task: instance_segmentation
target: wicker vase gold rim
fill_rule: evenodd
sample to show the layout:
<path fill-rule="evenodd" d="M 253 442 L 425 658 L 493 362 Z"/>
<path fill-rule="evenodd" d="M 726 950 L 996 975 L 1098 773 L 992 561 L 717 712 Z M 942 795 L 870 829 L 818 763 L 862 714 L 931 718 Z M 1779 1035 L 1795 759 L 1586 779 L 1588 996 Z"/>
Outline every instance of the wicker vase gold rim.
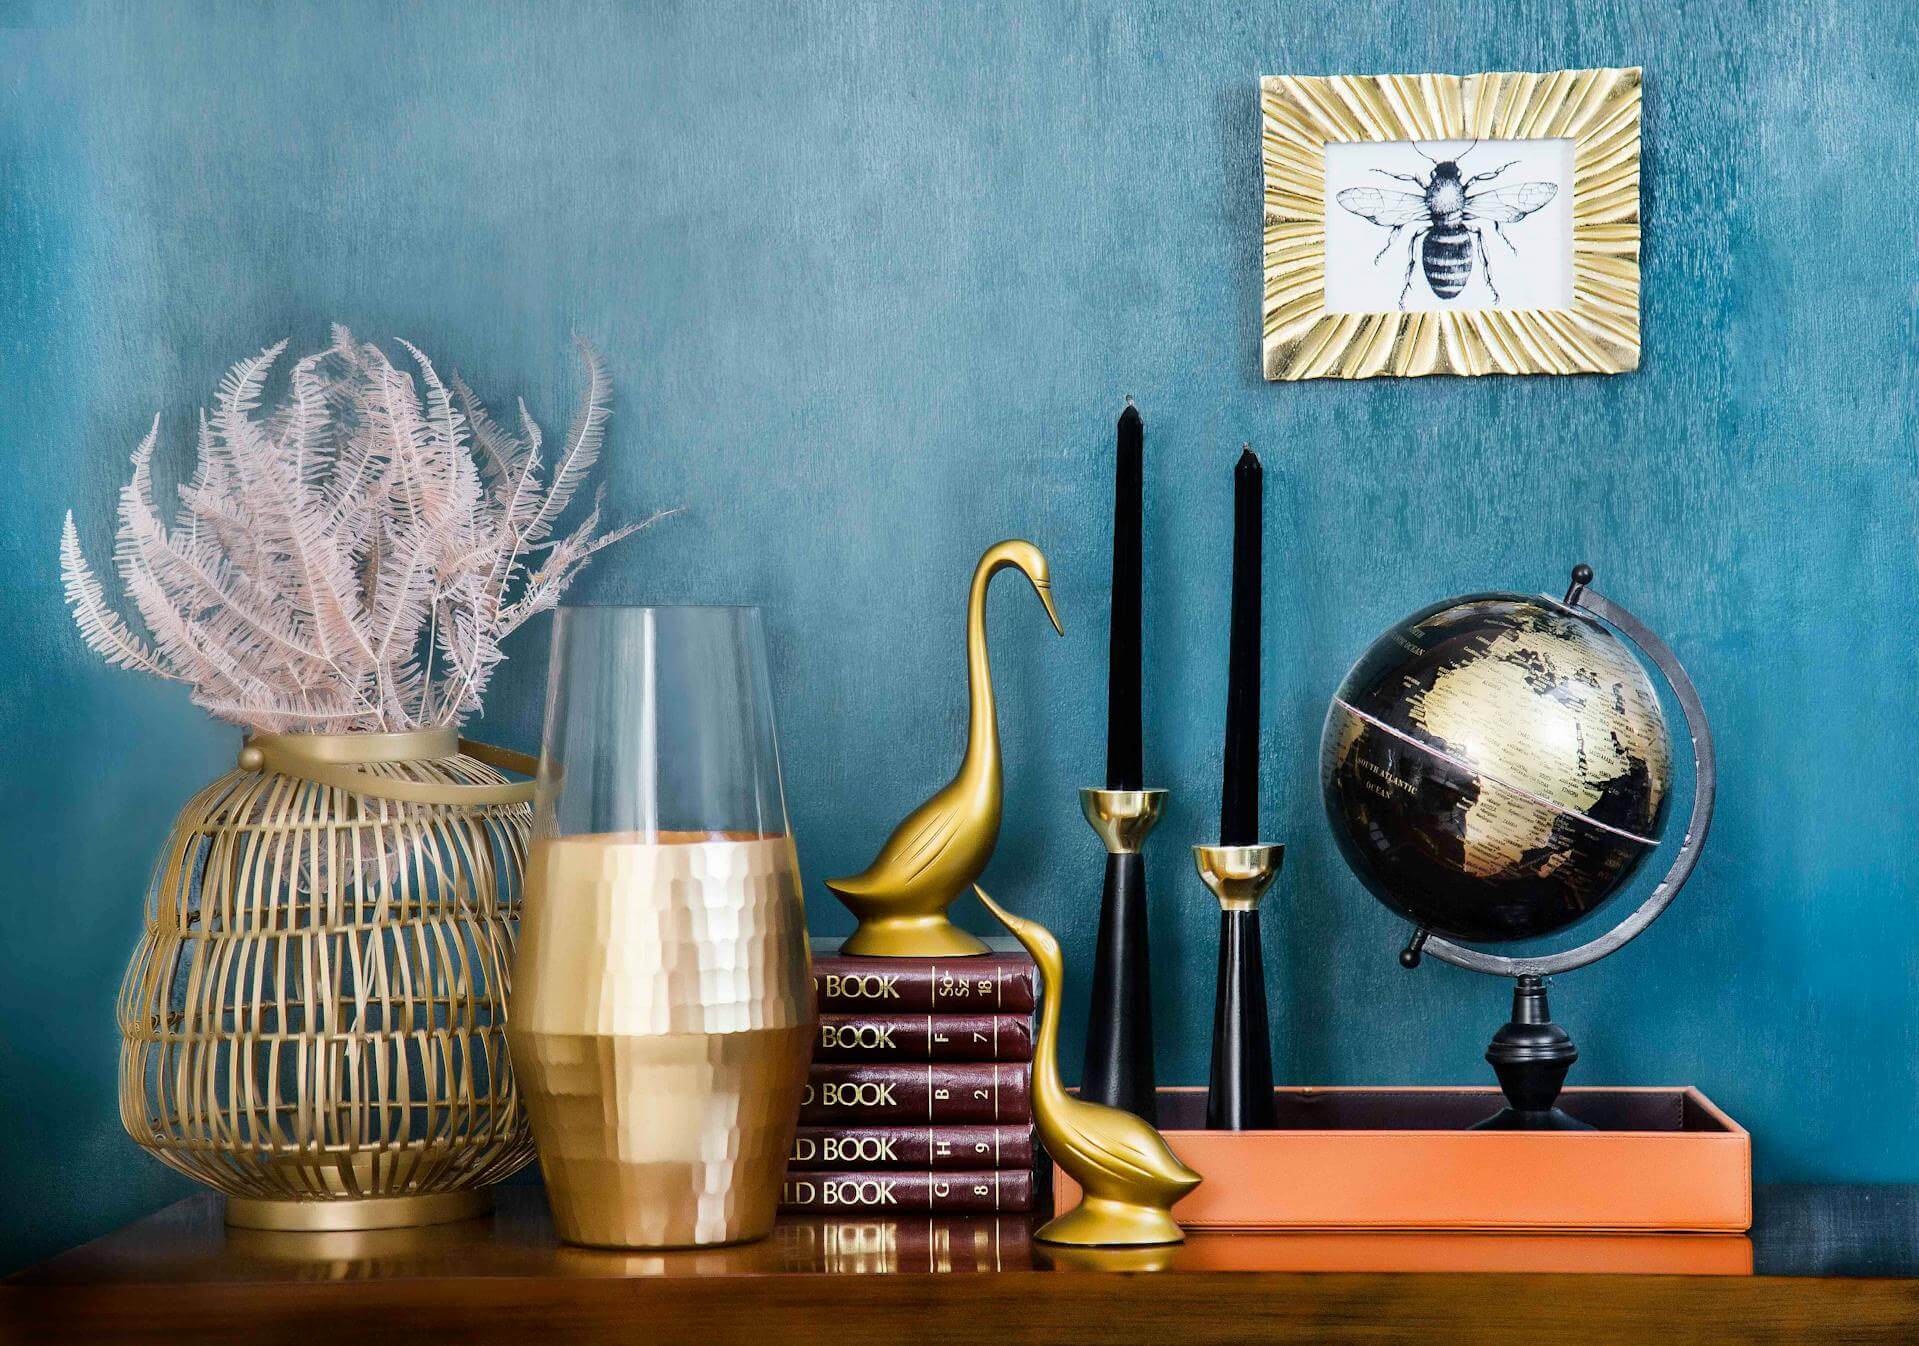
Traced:
<path fill-rule="evenodd" d="M 528 755 L 462 738 L 450 727 L 406 731 L 338 734 L 254 734 L 247 739 L 239 756 L 238 767 L 248 771 L 267 770 L 391 802 L 435 804 L 530 804 L 535 787 L 532 781 L 479 784 L 443 781 L 418 781 L 378 775 L 358 769 L 366 764 L 433 761 L 465 756 L 494 767 L 531 776 L 537 771 L 537 760 Z"/>
<path fill-rule="evenodd" d="M 488 1204 L 483 1188 L 526 1164 L 532 1152 L 505 1045 L 507 987 L 531 816 L 532 782 L 509 780 L 502 771 L 532 772 L 535 761 L 437 728 L 389 733 L 252 735 L 235 769 L 198 793 L 176 821 L 149 888 L 145 930 L 121 988 L 121 1118 L 134 1139 L 165 1163 L 227 1194 L 229 1223 L 265 1229 L 344 1230 L 435 1223 L 480 1214 Z"/>

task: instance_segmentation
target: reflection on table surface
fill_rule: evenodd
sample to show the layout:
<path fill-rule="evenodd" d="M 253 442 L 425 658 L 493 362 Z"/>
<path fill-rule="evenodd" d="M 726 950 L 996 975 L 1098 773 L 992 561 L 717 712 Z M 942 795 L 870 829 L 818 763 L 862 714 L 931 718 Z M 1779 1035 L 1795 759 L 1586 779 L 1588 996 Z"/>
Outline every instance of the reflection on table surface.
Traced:
<path fill-rule="evenodd" d="M 1032 1240 L 1033 1222 L 1021 1217 L 838 1219 L 807 1216 L 783 1222 L 767 1240 L 724 1248 L 662 1252 L 621 1251 L 552 1246 L 550 1271 L 584 1277 L 693 1276 L 735 1274 L 861 1274 L 1037 1271 L 1532 1272 L 1751 1275 L 1755 1260 L 1751 1240 L 1739 1235 L 1529 1234 L 1438 1232 L 1198 1232 L 1183 1245 L 1130 1249 L 1061 1249 Z M 416 1230 L 286 1236 L 255 1231 L 226 1230 L 227 1251 L 255 1262 L 309 1266 L 331 1280 L 419 1273 L 461 1261 L 500 1236 L 496 1220 Z"/>
<path fill-rule="evenodd" d="M 786 1219 L 767 1240 L 735 1247 L 655 1253 L 590 1250 L 558 1244 L 539 1187 L 502 1188 L 492 1216 L 433 1228 L 296 1235 L 225 1228 L 219 1199 L 203 1193 L 21 1274 L 20 1282 L 348 1281 L 443 1276 L 692 1277 L 730 1275 L 1159 1272 L 1455 1272 L 1877 1276 L 1919 1275 L 1919 1186 L 1758 1188 L 1753 1234 L 1515 1234 L 1450 1232 L 1197 1232 L 1175 1247 L 1125 1250 L 1057 1249 L 1033 1241 L 1028 1217 L 859 1219 L 812 1217 Z"/>

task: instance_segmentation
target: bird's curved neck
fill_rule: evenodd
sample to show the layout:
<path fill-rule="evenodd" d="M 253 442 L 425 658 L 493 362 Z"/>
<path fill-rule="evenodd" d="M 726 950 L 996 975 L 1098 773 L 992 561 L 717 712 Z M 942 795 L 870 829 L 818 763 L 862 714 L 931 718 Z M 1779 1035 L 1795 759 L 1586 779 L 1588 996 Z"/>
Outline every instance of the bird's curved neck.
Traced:
<path fill-rule="evenodd" d="M 969 597 L 967 631 L 969 698 L 969 733 L 962 773 L 997 770 L 999 760 L 996 709 L 986 635 L 986 596 L 992 577 L 1003 565 L 981 566 L 974 576 Z"/>
<path fill-rule="evenodd" d="M 1063 962 L 1057 954 L 1048 957 L 1047 952 L 1027 946 L 1041 966 L 1045 991 L 1040 1008 L 1040 1018 L 1034 1046 L 1032 1074 L 1032 1091 L 1036 1116 L 1053 1116 L 1058 1105 L 1065 1101 L 1065 1091 L 1060 1078 L 1057 1055 L 1058 1035 L 1062 994 Z"/>

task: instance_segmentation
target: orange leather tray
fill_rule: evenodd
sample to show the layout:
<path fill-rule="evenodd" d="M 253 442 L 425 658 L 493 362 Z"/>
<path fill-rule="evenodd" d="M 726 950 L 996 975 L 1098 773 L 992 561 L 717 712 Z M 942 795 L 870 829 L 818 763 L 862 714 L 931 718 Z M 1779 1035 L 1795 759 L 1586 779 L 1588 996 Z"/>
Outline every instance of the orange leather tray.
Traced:
<path fill-rule="evenodd" d="M 1750 1137 L 1694 1088 L 1571 1088 L 1560 1095 L 1564 1111 L 1598 1128 L 1589 1132 L 1473 1131 L 1470 1126 L 1495 1112 L 1503 1101 L 1495 1088 L 1345 1088 L 1276 1090 L 1279 1130 L 1235 1132 L 1204 1130 L 1205 1091 L 1194 1087 L 1159 1090 L 1160 1127 L 1174 1150 L 1206 1180 L 1173 1210 L 1182 1225 L 1195 1229 L 1385 1229 L 1744 1232 L 1751 1226 Z M 1068 1210 L 1080 1199 L 1076 1183 L 1055 1169 L 1055 1210 Z"/>
<path fill-rule="evenodd" d="M 1183 1269 L 1294 1272 L 1455 1272 L 1751 1276 L 1754 1270 L 1753 1244 L 1745 1235 L 1726 1233 L 1508 1232 L 1424 1231 L 1321 1231 L 1199 1232 L 1180 1248 L 1176 1264 Z"/>

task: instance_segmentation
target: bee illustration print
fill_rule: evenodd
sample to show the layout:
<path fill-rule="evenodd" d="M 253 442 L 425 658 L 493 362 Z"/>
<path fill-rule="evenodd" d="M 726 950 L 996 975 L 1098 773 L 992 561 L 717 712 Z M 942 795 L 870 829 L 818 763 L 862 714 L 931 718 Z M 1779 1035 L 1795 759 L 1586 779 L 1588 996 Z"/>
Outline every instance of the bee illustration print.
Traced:
<path fill-rule="evenodd" d="M 1437 300 L 1453 300 L 1464 290 L 1473 272 L 1475 253 L 1495 303 L 1500 302 L 1484 234 L 1488 226 L 1516 257 L 1519 249 L 1504 233 L 1504 226 L 1517 223 L 1549 203 L 1557 193 L 1557 184 L 1544 180 L 1471 190 L 1477 184 L 1494 181 L 1518 160 L 1464 178 L 1459 164 L 1478 142 L 1453 160 L 1436 160 L 1416 144 L 1412 147 L 1435 166 L 1427 177 L 1374 169 L 1385 176 L 1414 184 L 1417 193 L 1360 186 L 1337 192 L 1338 205 L 1389 233 L 1373 263 L 1378 264 L 1403 230 L 1408 230 L 1406 271 L 1398 303 L 1403 310 L 1417 269 L 1423 268 L 1426 281 Z"/>

